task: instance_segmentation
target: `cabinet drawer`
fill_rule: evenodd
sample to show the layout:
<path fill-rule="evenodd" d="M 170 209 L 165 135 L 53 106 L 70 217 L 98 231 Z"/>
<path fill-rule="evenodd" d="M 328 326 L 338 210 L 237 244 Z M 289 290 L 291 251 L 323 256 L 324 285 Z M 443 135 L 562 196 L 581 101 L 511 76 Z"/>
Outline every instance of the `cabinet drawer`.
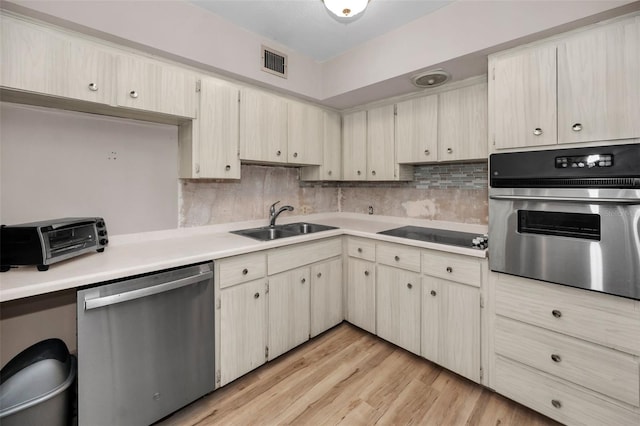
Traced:
<path fill-rule="evenodd" d="M 611 349 L 506 318 L 498 316 L 496 320 L 495 351 L 499 354 L 614 398 L 639 407 L 640 391 L 640 374 L 639 361 L 637 357 Z"/>
<path fill-rule="evenodd" d="M 420 272 L 420 255 L 421 253 L 419 249 L 393 244 L 377 244 L 376 251 L 376 259 L 378 263 L 409 270 L 416 272 Z"/>
<path fill-rule="evenodd" d="M 253 280 L 266 276 L 266 254 L 262 252 L 260 253 L 250 254 L 232 257 L 216 261 L 215 264 L 219 269 L 220 289 L 232 286 L 236 284 Z"/>
<path fill-rule="evenodd" d="M 342 254 L 342 242 L 341 238 L 332 238 L 308 243 L 298 244 L 270 251 L 267 259 L 268 271 L 268 275 L 271 275 L 320 261 L 326 259 L 337 256 Z"/>
<path fill-rule="evenodd" d="M 496 274 L 496 313 L 511 318 L 607 346 L 640 356 L 640 302 L 608 295 L 501 274 Z"/>
<path fill-rule="evenodd" d="M 349 238 L 347 241 L 347 252 L 349 256 L 366 260 L 371 261 L 375 261 L 376 257 L 375 254 L 376 246 L 374 241 L 370 240 L 353 238 Z"/>
<path fill-rule="evenodd" d="M 495 381 L 495 390 L 508 397 L 565 424 L 606 425 L 627 425 L 640 424 L 640 413 L 625 409 L 618 405 L 600 398 L 590 392 L 556 379 L 520 364 L 510 361 L 498 356 L 496 360 Z"/>
<path fill-rule="evenodd" d="M 422 259 L 422 270 L 423 274 L 434 276 L 479 287 L 481 283 L 481 263 L 477 260 L 459 255 L 439 253 L 433 251 L 423 252 Z"/>

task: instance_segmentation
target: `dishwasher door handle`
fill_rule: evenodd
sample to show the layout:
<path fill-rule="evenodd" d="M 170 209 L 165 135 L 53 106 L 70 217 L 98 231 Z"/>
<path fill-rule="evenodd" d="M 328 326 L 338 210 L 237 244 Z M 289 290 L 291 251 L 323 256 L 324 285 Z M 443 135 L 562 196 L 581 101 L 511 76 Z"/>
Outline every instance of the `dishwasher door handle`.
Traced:
<path fill-rule="evenodd" d="M 630 198 L 604 198 L 572 197 L 537 196 L 504 195 L 490 195 L 490 199 L 498 200 L 517 201 L 532 201 L 555 202 L 570 202 L 592 204 L 640 204 L 640 199 Z"/>
<path fill-rule="evenodd" d="M 85 299 L 85 311 L 145 297 L 184 287 L 213 277 L 213 273 L 210 271 L 200 274 L 165 283 L 117 294 L 91 299 Z"/>

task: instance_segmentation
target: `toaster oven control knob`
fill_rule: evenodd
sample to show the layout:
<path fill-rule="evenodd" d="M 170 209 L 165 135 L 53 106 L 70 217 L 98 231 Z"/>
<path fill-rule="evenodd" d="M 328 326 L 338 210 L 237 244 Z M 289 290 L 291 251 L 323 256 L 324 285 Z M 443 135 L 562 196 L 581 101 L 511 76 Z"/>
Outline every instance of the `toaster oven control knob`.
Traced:
<path fill-rule="evenodd" d="M 100 228 L 104 227 L 105 226 L 105 222 L 103 220 L 99 220 L 96 222 L 96 226 Z"/>
<path fill-rule="evenodd" d="M 104 238 L 102 239 L 100 239 L 99 243 L 102 245 L 107 245 L 108 243 L 108 239 Z"/>
<path fill-rule="evenodd" d="M 98 231 L 98 235 L 100 236 L 104 236 L 108 234 L 107 233 L 105 230 L 102 230 Z"/>

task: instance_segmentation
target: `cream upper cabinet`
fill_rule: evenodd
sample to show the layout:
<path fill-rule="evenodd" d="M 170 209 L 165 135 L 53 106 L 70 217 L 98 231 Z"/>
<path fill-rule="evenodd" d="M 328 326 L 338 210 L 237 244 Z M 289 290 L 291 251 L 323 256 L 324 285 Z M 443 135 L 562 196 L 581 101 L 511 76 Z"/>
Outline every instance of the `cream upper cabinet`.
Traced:
<path fill-rule="evenodd" d="M 367 176 L 367 111 L 360 111 L 343 115 L 343 180 L 366 180 Z"/>
<path fill-rule="evenodd" d="M 640 137 L 640 16 L 580 33 L 558 44 L 558 142 L 564 143 L 633 138 Z"/>
<path fill-rule="evenodd" d="M 376 311 L 377 335 L 409 351 L 419 355 L 421 348 L 420 342 L 421 336 L 421 293 L 420 274 L 402 269 L 378 265 L 376 280 Z"/>
<path fill-rule="evenodd" d="M 322 109 L 309 105 L 292 101 L 288 101 L 288 156 L 287 161 L 292 164 L 309 165 L 318 165 L 322 163 L 324 127 L 324 115 Z"/>
<path fill-rule="evenodd" d="M 486 159 L 488 155 L 487 148 L 487 83 L 481 83 L 462 88 L 449 91 L 439 94 L 439 102 L 438 121 L 439 125 L 438 148 L 438 157 L 440 161 L 448 161 L 478 159 Z"/>
<path fill-rule="evenodd" d="M 240 117 L 240 159 L 255 162 L 287 163 L 288 154 L 287 149 L 288 141 L 288 129 L 287 120 L 288 114 L 287 101 L 276 96 L 245 88 L 241 90 Z"/>
<path fill-rule="evenodd" d="M 394 104 L 367 110 L 367 180 L 395 180 L 395 119 Z"/>
<path fill-rule="evenodd" d="M 268 335 L 269 346 L 268 359 L 271 360 L 304 342 L 308 340 L 310 335 L 310 268 L 304 267 L 285 272 L 269 277 L 269 293 L 268 302 L 269 306 Z"/>
<path fill-rule="evenodd" d="M 555 45 L 524 49 L 508 56 L 492 58 L 489 65 L 490 73 L 489 87 L 492 135 L 491 140 L 496 149 L 548 145 L 556 144 L 557 123 L 556 102 L 556 50 Z"/>
<path fill-rule="evenodd" d="M 200 83 L 199 104 L 199 117 L 191 122 L 181 125 L 179 129 L 180 159 L 180 177 L 187 178 L 240 179 L 240 162 L 238 154 L 239 144 L 239 89 L 234 86 L 213 78 L 203 77 Z"/>
<path fill-rule="evenodd" d="M 189 71 L 157 61 L 134 55 L 120 54 L 117 58 L 116 77 L 116 101 L 118 106 L 146 111 L 150 111 L 194 119 L 196 106 L 196 75 Z"/>
<path fill-rule="evenodd" d="M 320 166 L 316 167 L 307 167 L 301 168 L 300 175 L 302 180 L 322 180 L 329 181 L 342 179 L 342 126 L 341 117 L 339 113 L 328 111 L 323 111 L 323 142 L 322 146 L 323 158 Z"/>
<path fill-rule="evenodd" d="M 111 103 L 113 91 L 113 53 L 97 44 L 68 36 L 54 30 L 38 26 L 7 16 L 1 16 L 1 23 L 1 85 L 8 88 L 54 96 L 106 104 Z"/>
<path fill-rule="evenodd" d="M 430 162 L 438 160 L 438 95 L 432 95 L 400 102 L 396 106 L 396 131 L 397 163 L 403 163 Z"/>
<path fill-rule="evenodd" d="M 316 264 L 311 267 L 310 324 L 310 330 L 311 338 L 340 323 L 344 319 L 343 306 L 343 277 L 342 258 L 338 257 L 331 260 Z"/>

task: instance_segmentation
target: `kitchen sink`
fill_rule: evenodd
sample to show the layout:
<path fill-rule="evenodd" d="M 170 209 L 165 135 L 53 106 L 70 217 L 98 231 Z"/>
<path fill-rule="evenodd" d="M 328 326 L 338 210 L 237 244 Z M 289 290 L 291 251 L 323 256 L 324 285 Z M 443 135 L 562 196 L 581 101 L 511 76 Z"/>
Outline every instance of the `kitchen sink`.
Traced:
<path fill-rule="evenodd" d="M 314 233 L 328 230 L 337 229 L 336 227 L 324 225 L 302 222 L 279 225 L 272 227 L 264 227 L 230 231 L 231 233 L 248 237 L 261 241 L 269 241 L 278 239 Z"/>

